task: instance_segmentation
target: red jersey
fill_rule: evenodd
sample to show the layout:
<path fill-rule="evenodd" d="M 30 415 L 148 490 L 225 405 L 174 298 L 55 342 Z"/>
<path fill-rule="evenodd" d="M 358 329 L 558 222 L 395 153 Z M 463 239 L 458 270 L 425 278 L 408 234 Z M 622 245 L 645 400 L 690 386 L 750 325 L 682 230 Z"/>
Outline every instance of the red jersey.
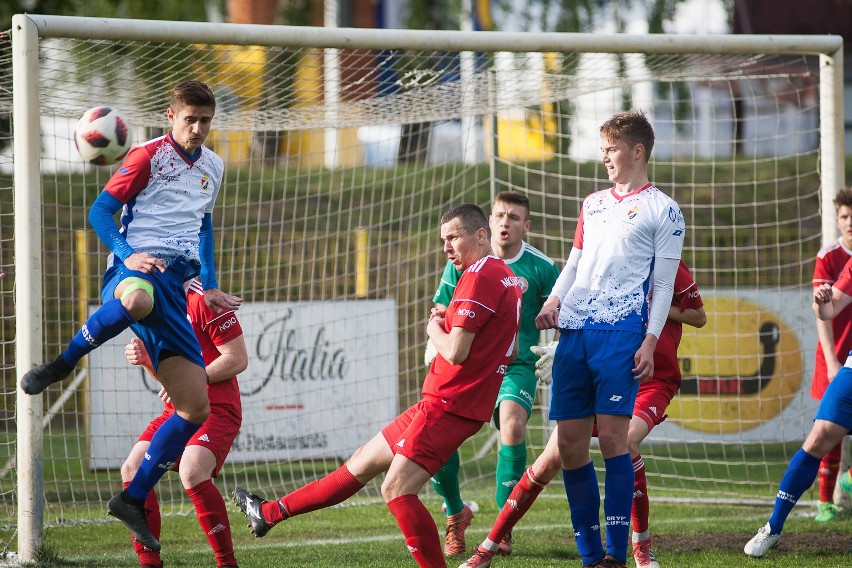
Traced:
<path fill-rule="evenodd" d="M 682 337 L 682 324 L 667 318 L 657 343 L 654 355 L 654 378 L 668 381 L 680 385 L 681 381 L 681 374 L 677 358 L 677 350 Z M 677 306 L 682 310 L 703 308 L 703 301 L 699 290 L 688 268 L 682 260 L 679 264 L 674 283 L 674 290 L 672 298 L 672 306 Z"/>
<path fill-rule="evenodd" d="M 243 332 L 234 311 L 224 311 L 218 314 L 205 303 L 201 282 L 193 279 L 186 293 L 187 301 L 187 315 L 200 345 L 203 358 L 207 365 L 221 355 L 217 347 L 223 345 L 240 336 Z M 208 397 L 211 405 L 219 404 L 231 406 L 237 414 L 241 416 L 241 405 L 239 389 L 236 376 L 208 385 Z M 168 407 L 172 406 L 169 402 Z"/>
<path fill-rule="evenodd" d="M 460 416 L 484 422 L 490 421 L 506 368 L 509 363 L 518 331 L 521 308 L 522 288 L 519 280 L 504 261 L 494 256 L 486 256 L 475 263 L 462 274 L 446 312 L 445 331 L 449 333 L 452 328 L 458 326 L 475 333 L 468 357 L 462 364 L 450 365 L 439 353 L 431 365 L 422 390 L 423 396 L 437 398 L 446 405 L 448 411 Z"/>
<path fill-rule="evenodd" d="M 817 255 L 812 283 L 815 288 L 825 283 L 834 285 L 838 280 L 845 267 L 852 256 L 852 251 L 843 246 L 842 240 L 838 239 L 835 243 L 821 249 Z M 835 354 L 842 363 L 852 349 L 852 309 L 847 307 L 831 320 L 834 337 Z M 817 341 L 815 353 L 815 365 L 810 394 L 815 399 L 820 400 L 828 385 L 827 374 L 827 367 L 821 344 Z M 851 296 L 852 292 L 845 292 Z"/>

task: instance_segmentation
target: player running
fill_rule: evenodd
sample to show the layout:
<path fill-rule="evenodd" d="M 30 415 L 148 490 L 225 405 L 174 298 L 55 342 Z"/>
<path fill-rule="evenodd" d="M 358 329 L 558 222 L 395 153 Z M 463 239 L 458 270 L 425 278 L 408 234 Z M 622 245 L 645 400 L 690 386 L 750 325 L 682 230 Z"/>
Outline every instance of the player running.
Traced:
<path fill-rule="evenodd" d="M 463 274 L 447 310 L 432 309 L 426 331 L 438 352 L 424 383 L 421 400 L 404 412 L 352 455 L 341 468 L 275 501 L 267 501 L 237 486 L 233 498 L 248 519 L 251 530 L 257 537 L 263 536 L 276 524 L 287 518 L 337 504 L 352 496 L 380 473 L 387 472 L 381 487 L 382 496 L 404 535 L 406 545 L 420 567 L 439 568 L 446 566 L 435 521 L 418 496 L 420 489 L 442 466 L 463 441 L 476 433 L 491 416 L 506 367 L 518 354 L 518 332 L 521 304 L 521 286 L 504 261 L 492 255 L 487 217 L 480 208 L 471 204 L 463 204 L 445 213 L 441 220 L 441 239 L 448 258 Z"/>
<path fill-rule="evenodd" d="M 686 265 L 681 261 L 678 267 L 671 306 L 654 354 L 654 377 L 640 384 L 628 432 L 630 453 L 634 470 L 633 505 L 631 517 L 633 529 L 632 539 L 634 559 L 638 568 L 660 568 L 650 547 L 652 541 L 649 530 L 649 503 L 644 463 L 638 447 L 654 427 L 666 419 L 665 411 L 681 385 L 681 374 L 677 359 L 677 351 L 682 335 L 682 324 L 700 328 L 706 324 L 706 317 L 700 292 Z M 557 433 L 554 429 L 545 448 L 514 489 L 499 514 L 487 537 L 468 560 L 458 568 L 487 568 L 499 550 L 499 544 L 523 516 L 543 489 L 562 469 L 557 443 Z M 540 359 L 538 375 L 543 382 L 549 382 L 552 362 L 552 350 Z"/>

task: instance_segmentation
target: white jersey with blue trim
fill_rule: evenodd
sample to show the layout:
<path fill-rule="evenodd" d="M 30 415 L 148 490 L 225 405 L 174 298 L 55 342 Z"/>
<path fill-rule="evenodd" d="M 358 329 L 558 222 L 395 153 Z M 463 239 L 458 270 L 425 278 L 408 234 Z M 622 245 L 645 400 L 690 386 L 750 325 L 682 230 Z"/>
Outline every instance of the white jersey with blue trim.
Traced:
<path fill-rule="evenodd" d="M 121 231 L 130 246 L 137 252 L 146 252 L 163 259 L 169 264 L 176 259 L 199 262 L 199 235 L 202 219 L 206 213 L 212 213 L 222 183 L 224 168 L 223 160 L 207 147 L 201 146 L 194 156 L 190 156 L 177 146 L 169 133 L 132 149 L 119 168 L 110 179 L 104 189 L 124 205 L 121 216 Z"/>
<path fill-rule="evenodd" d="M 685 223 L 680 209 L 676 202 L 652 185 L 648 184 L 629 194 L 620 195 L 612 188 L 595 192 L 584 200 L 575 235 L 573 246 L 581 251 L 575 280 L 561 301 L 558 326 L 562 329 L 616 329 L 634 331 L 644 334 L 648 316 L 648 295 L 655 256 L 663 258 L 680 259 L 684 239 Z"/>

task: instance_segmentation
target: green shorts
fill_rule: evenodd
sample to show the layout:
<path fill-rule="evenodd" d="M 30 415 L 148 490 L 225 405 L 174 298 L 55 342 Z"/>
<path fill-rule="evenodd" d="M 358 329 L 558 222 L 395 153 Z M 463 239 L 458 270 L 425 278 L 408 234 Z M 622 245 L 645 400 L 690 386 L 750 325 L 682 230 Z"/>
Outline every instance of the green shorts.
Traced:
<path fill-rule="evenodd" d="M 509 366 L 503 379 L 493 413 L 493 422 L 499 431 L 499 406 L 502 401 L 509 400 L 521 405 L 526 411 L 527 417 L 531 415 L 536 396 L 537 386 L 537 379 L 535 375 L 533 366 L 524 364 L 516 366 Z"/>

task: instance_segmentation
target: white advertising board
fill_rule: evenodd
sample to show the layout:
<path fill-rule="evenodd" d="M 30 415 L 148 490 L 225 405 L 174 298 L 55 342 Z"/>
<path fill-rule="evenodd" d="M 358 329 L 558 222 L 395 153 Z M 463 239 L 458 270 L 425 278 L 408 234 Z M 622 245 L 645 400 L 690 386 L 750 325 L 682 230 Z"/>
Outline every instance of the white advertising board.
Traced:
<path fill-rule="evenodd" d="M 322 458 L 346 458 L 398 414 L 398 368 L 396 304 L 392 299 L 307 303 L 245 303 L 237 312 L 249 353 L 249 368 L 239 375 L 243 415 L 242 428 L 227 460 L 231 463 Z M 148 422 L 162 412 L 158 383 L 140 369 L 127 364 L 123 347 L 134 335 L 128 330 L 89 355 L 89 411 L 90 469 L 118 468 Z"/>
<path fill-rule="evenodd" d="M 706 326 L 699 330 L 685 326 L 678 354 L 683 377 L 681 388 L 669 407 L 667 420 L 652 430 L 648 441 L 686 440 L 701 441 L 802 441 L 808 432 L 818 403 L 809 396 L 817 337 L 814 314 L 811 309 L 812 291 L 809 287 L 783 290 L 729 289 L 701 290 L 708 318 Z"/>

